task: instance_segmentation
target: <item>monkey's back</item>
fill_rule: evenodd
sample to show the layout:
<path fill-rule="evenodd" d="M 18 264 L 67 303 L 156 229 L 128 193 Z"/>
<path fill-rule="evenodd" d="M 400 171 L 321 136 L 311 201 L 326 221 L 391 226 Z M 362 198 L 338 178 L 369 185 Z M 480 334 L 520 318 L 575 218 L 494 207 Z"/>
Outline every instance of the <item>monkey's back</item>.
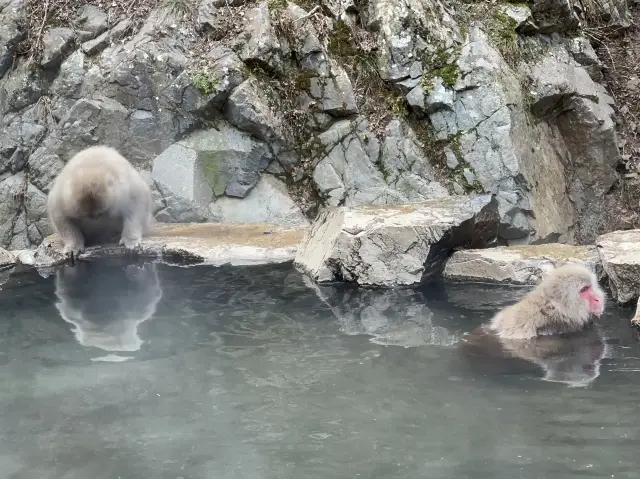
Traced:
<path fill-rule="evenodd" d="M 59 176 L 71 176 L 75 170 L 84 170 L 108 173 L 120 178 L 127 177 L 135 178 L 140 177 L 139 173 L 128 160 L 113 148 L 105 146 L 93 146 L 81 151 L 76 154 L 66 163 Z"/>
<path fill-rule="evenodd" d="M 106 146 L 92 146 L 77 153 L 68 161 L 53 182 L 48 199 L 48 211 L 60 207 L 81 232 L 85 239 L 85 246 L 110 242 L 117 240 L 123 229 L 124 222 L 123 213 L 129 209 L 132 204 L 140 205 L 145 204 L 150 216 L 151 193 L 147 184 L 141 175 L 126 158 L 113 148 Z M 117 188 L 117 194 L 110 197 L 111 207 L 107 215 L 97 218 L 88 218 L 78 203 L 89 191 L 94 194 L 104 195 L 108 188 Z M 111 186 L 107 186 L 110 178 L 112 181 Z M 149 223 L 150 217 L 147 222 L 147 228 Z"/>

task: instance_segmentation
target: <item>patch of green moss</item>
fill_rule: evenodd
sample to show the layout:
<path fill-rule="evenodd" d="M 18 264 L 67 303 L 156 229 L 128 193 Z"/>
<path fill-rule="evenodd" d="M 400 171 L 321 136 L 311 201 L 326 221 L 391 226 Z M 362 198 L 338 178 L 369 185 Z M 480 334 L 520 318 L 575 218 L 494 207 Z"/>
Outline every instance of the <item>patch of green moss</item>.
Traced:
<path fill-rule="evenodd" d="M 382 175 L 385 182 L 386 183 L 388 183 L 388 181 L 390 174 L 386 167 L 381 161 L 377 161 L 375 164 Z"/>
<path fill-rule="evenodd" d="M 473 169 L 466 162 L 462 161 L 452 172 L 452 177 L 462 186 L 466 193 L 484 193 L 484 189 L 477 179 L 474 178 L 474 181 L 470 184 L 464 174 L 464 169 L 468 169 L 473 173 L 475 178 L 475 173 Z"/>
<path fill-rule="evenodd" d="M 397 90 L 389 90 L 387 94 L 384 98 L 387 110 L 391 112 L 393 116 L 401 118 L 407 118 L 409 114 L 409 107 L 405 97 L 402 93 Z"/>
<path fill-rule="evenodd" d="M 489 38 L 493 45 L 499 50 L 505 61 L 513 66 L 518 63 L 519 59 L 518 44 L 518 36 L 515 30 L 517 26 L 517 22 L 513 19 L 498 9 L 494 9 L 486 24 Z"/>
<path fill-rule="evenodd" d="M 182 16 L 187 15 L 193 12 L 195 8 L 194 0 L 163 0 L 162 5 L 167 10 L 171 13 L 175 15 L 180 15 Z"/>
<path fill-rule="evenodd" d="M 460 139 L 463 133 L 462 131 L 458 131 L 457 133 L 449 137 L 448 142 L 448 147 L 452 150 L 456 157 L 460 162 L 460 158 L 463 158 L 462 150 L 461 148 Z"/>
<path fill-rule="evenodd" d="M 198 159 L 198 163 L 202 169 L 205 180 L 208 183 L 216 197 L 222 196 L 226 189 L 227 185 L 231 179 L 231 175 L 230 170 L 224 168 L 227 161 L 226 157 L 220 152 L 210 151 L 212 152 L 200 152 Z"/>
<path fill-rule="evenodd" d="M 434 53 L 430 54 L 425 52 L 422 57 L 423 68 L 424 72 L 421 81 L 421 85 L 425 93 L 429 93 L 432 89 L 434 85 L 433 81 L 437 77 L 441 78 L 443 85 L 449 88 L 453 88 L 460 76 L 460 71 L 457 62 L 461 47 L 457 47 L 454 49 L 444 49 L 438 50 Z"/>
<path fill-rule="evenodd" d="M 358 55 L 358 50 L 353 37 L 353 33 L 349 25 L 345 22 L 339 19 L 334 25 L 334 27 L 328 38 L 328 51 L 331 56 L 344 59 L 345 58 L 354 57 Z"/>
<path fill-rule="evenodd" d="M 434 87 L 434 79 L 437 77 L 441 78 L 443 85 L 448 88 L 453 88 L 457 81 L 460 75 L 459 67 L 456 63 L 435 69 L 423 74 L 421 81 L 421 86 L 427 95 Z"/>
<path fill-rule="evenodd" d="M 453 152 L 459 164 L 452 170 L 447 167 L 451 179 L 455 181 L 462 186 L 466 193 L 483 193 L 484 189 L 478 180 L 476 179 L 470 184 L 464 174 L 464 170 L 468 169 L 476 176 L 474 169 L 471 165 L 464 160 L 464 156 L 461 148 L 460 139 L 463 133 L 461 130 L 454 135 L 450 136 L 447 140 L 447 147 Z"/>
<path fill-rule="evenodd" d="M 311 79 L 319 77 L 316 71 L 305 69 L 300 69 L 302 70 L 295 71 L 293 75 L 293 85 L 296 91 L 308 91 L 311 86 Z"/>
<path fill-rule="evenodd" d="M 271 13 L 278 13 L 284 11 L 287 6 L 287 0 L 268 0 L 268 8 Z"/>
<path fill-rule="evenodd" d="M 205 71 L 200 70 L 193 73 L 191 77 L 193 84 L 197 89 L 205 95 L 209 95 L 215 93 L 220 83 L 220 79 L 216 76 Z"/>

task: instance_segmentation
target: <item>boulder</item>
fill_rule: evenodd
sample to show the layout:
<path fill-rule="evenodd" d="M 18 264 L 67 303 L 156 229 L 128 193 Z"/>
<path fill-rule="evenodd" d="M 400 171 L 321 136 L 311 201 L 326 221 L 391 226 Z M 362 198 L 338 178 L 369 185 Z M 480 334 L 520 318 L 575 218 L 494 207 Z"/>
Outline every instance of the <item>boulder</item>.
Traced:
<path fill-rule="evenodd" d="M 76 26 L 78 39 L 83 42 L 90 40 L 103 33 L 108 29 L 109 23 L 108 15 L 101 9 L 91 4 L 86 4 L 81 6 L 77 13 Z"/>
<path fill-rule="evenodd" d="M 559 33 L 575 31 L 580 25 L 580 18 L 575 7 L 576 1 L 572 0 L 534 0 L 532 3 L 532 13 L 537 26 L 540 32 L 544 33 L 561 32 Z"/>
<path fill-rule="evenodd" d="M 240 44 L 240 51 L 239 56 L 244 62 L 261 64 L 266 68 L 282 73 L 284 70 L 283 57 L 286 53 L 286 46 L 281 43 L 276 33 L 276 29 L 271 18 L 268 2 L 264 1 L 259 3 L 247 12 L 245 28 L 242 34 L 238 40 Z"/>
<path fill-rule="evenodd" d="M 497 235 L 498 223 L 497 203 L 490 195 L 456 196 L 415 203 L 381 206 L 370 205 L 354 207 L 327 208 L 318 216 L 300 247 L 295 260 L 296 267 L 306 273 L 316 282 L 323 283 L 341 280 L 369 286 L 392 286 L 417 284 L 439 270 L 446 256 L 456 247 L 485 247 L 493 243 Z"/>
<path fill-rule="evenodd" d="M 411 75 L 412 70 L 420 60 L 443 50 L 452 48 L 461 42 L 463 36 L 449 9 L 442 2 L 434 1 L 408 0 L 401 2 L 394 0 L 373 0 L 368 3 L 367 25 L 378 34 L 378 42 L 380 49 L 378 64 L 379 73 L 383 79 L 395 82 L 404 80 Z"/>
<path fill-rule="evenodd" d="M 289 195 L 285 183 L 270 175 L 264 174 L 255 186 L 244 199 L 228 197 L 221 197 L 209 206 L 209 218 L 222 223 L 241 223 L 266 222 L 283 226 L 308 226 L 309 222 L 300 209 Z"/>
<path fill-rule="evenodd" d="M 59 66 L 66 55 L 72 50 L 74 42 L 74 33 L 72 29 L 68 28 L 50 28 L 44 33 L 42 41 L 43 43 L 43 50 L 41 64 L 43 68 L 53 68 Z"/>
<path fill-rule="evenodd" d="M 270 104 L 268 93 L 256 78 L 252 76 L 235 89 L 228 99 L 225 109 L 225 116 L 230 123 L 239 129 L 248 132 L 260 140 L 267 142 L 273 142 L 281 145 L 283 141 L 282 124 L 282 118 L 276 114 Z"/>
<path fill-rule="evenodd" d="M 198 216 L 202 217 L 204 211 L 213 198 L 213 192 L 207 181 L 203 170 L 198 160 L 198 151 L 181 143 L 176 143 L 166 150 L 154 160 L 151 175 L 152 180 L 156 183 L 160 192 L 167 202 L 168 211 L 159 216 L 155 216 L 165 222 L 180 221 L 184 219 L 182 215 L 176 216 L 174 210 L 179 212 L 185 209 L 181 206 L 184 202 L 186 208 L 200 212 L 195 218 L 186 220 L 194 221 Z M 174 202 L 180 204 L 175 207 Z"/>
<path fill-rule="evenodd" d="M 232 127 L 228 123 L 220 122 L 216 128 L 197 131 L 178 143 L 195 152 L 198 160 L 198 165 L 202 170 L 206 181 L 216 197 L 226 195 L 241 198 L 245 197 L 257 183 L 261 173 L 270 163 L 272 156 L 267 146 L 263 143 L 255 140 L 251 136 Z"/>
<path fill-rule="evenodd" d="M 351 206 L 366 204 L 396 204 L 441 198 L 449 195 L 447 190 L 436 178 L 434 170 L 424 153 L 420 142 L 409 124 L 396 118 L 388 123 L 380 139 L 370 130 L 368 122 L 361 116 L 353 120 L 343 120 L 335 123 L 329 129 L 318 136 L 317 142 L 323 151 L 313 173 L 313 179 L 320 194 L 330 206 L 346 205 Z"/>
<path fill-rule="evenodd" d="M 103 33 L 93 40 L 88 40 L 82 44 L 82 50 L 88 55 L 94 55 L 105 49 L 110 43 L 113 43 L 119 40 L 130 30 L 132 23 L 130 19 L 124 19 L 117 24 L 110 30 Z"/>
<path fill-rule="evenodd" d="M 20 43 L 27 36 L 21 25 L 25 11 L 26 2 L 17 0 L 6 2 L 6 5 L 0 5 L 0 78 L 2 78 L 12 66 L 14 62 L 14 57 Z"/>
<path fill-rule="evenodd" d="M 558 266 L 567 263 L 580 263 L 596 271 L 602 277 L 602 270 L 595 246 L 577 246 L 561 244 L 544 244 L 542 245 L 529 245 L 502 247 L 487 249 L 455 251 L 447 262 L 443 274 L 447 280 L 464 282 L 469 281 L 475 281 L 485 283 L 529 284 L 537 284 L 544 274 Z"/>
<path fill-rule="evenodd" d="M 635 230 L 617 231 L 599 236 L 596 245 L 603 269 L 607 276 L 609 285 L 613 298 L 619 303 L 623 304 L 632 301 L 640 296 L 640 228 Z"/>
<path fill-rule="evenodd" d="M 357 106 L 351 82 L 344 69 L 334 61 L 329 60 L 323 52 L 320 52 L 309 55 L 307 60 L 303 62 L 303 66 L 314 72 L 309 81 L 310 85 L 309 92 L 310 96 L 319 104 L 321 110 L 333 116 L 348 116 L 357 113 Z"/>

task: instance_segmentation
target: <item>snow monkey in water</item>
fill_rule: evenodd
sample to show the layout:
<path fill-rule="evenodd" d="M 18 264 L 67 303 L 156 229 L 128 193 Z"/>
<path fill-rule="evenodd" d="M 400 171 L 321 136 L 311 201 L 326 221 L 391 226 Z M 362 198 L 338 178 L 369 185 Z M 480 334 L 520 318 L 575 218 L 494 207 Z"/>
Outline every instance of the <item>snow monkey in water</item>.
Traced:
<path fill-rule="evenodd" d="M 493 317 L 488 328 L 504 339 L 526 339 L 539 336 L 580 331 L 591 322 L 592 315 L 601 316 L 605 306 L 605 297 L 594 273 L 583 266 L 575 264 L 566 264 L 550 272 L 534 290 L 530 292 L 519 302 L 506 308 Z"/>
<path fill-rule="evenodd" d="M 152 203 L 150 188 L 136 169 L 121 155 L 115 149 L 104 146 L 93 146 L 80 151 L 66 164 L 54 181 L 47 200 L 47 208 L 50 222 L 63 244 L 63 254 L 72 258 L 82 252 L 86 246 L 111 242 L 120 237 L 119 243 L 129 251 L 137 249 L 150 224 Z"/>

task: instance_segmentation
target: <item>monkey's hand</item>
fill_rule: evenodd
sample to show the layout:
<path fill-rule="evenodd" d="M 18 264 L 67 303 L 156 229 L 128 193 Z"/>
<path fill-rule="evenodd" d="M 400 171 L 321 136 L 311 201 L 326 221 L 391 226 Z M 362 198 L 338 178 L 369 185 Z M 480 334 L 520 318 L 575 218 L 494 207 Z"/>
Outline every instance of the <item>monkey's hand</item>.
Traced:
<path fill-rule="evenodd" d="M 128 251 L 136 251 L 140 249 L 141 247 L 141 238 L 133 238 L 125 237 L 123 236 L 120 240 L 119 244 L 124 246 Z"/>
<path fill-rule="evenodd" d="M 68 258 L 77 258 L 79 254 L 85 251 L 84 245 L 75 243 L 65 244 L 62 250 L 62 254 Z"/>
<path fill-rule="evenodd" d="M 635 327 L 640 328 L 640 316 L 636 316 L 630 320 L 631 324 Z"/>

